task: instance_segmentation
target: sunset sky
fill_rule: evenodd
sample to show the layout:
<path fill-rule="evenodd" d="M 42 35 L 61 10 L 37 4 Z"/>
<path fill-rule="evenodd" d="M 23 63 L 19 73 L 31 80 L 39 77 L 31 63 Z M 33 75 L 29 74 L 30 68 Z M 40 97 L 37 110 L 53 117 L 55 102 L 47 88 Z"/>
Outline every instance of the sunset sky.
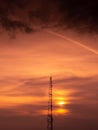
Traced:
<path fill-rule="evenodd" d="M 98 43 L 97 22 L 88 22 L 85 17 L 80 18 L 78 14 L 73 13 L 72 20 L 68 16 L 66 23 L 66 30 L 63 22 L 66 22 L 61 17 L 65 16 L 65 12 L 60 13 L 56 7 L 61 4 L 62 5 L 66 3 L 68 4 L 68 8 L 62 6 L 62 9 L 66 8 L 67 15 L 71 17 L 71 5 L 67 0 L 65 3 L 53 0 L 55 2 L 49 4 L 48 8 L 46 8 L 42 1 L 38 0 L 38 3 L 34 0 L 34 4 L 33 6 L 35 11 L 43 8 L 42 13 L 47 9 L 46 14 L 53 14 L 48 17 L 51 19 L 41 21 L 43 18 L 41 13 L 41 18 L 37 17 L 33 19 L 35 23 L 30 25 L 30 27 L 33 26 L 34 32 L 28 34 L 24 30 L 26 26 L 22 23 L 20 27 L 20 20 L 15 26 L 15 38 L 12 37 L 13 33 L 13 22 L 11 25 L 9 24 L 10 20 L 6 22 L 4 18 L 7 18 L 5 7 L 10 7 L 10 5 L 14 8 L 15 6 L 15 10 L 16 17 L 11 14 L 9 9 L 8 13 L 9 19 L 11 18 L 16 20 L 24 13 L 17 8 L 17 3 L 15 0 L 13 4 L 10 0 L 8 5 L 2 1 L 0 7 L 0 25 L 1 29 L 0 36 L 0 130 L 46 130 L 47 128 L 48 101 L 49 85 L 49 77 L 52 76 L 53 80 L 53 110 L 54 126 L 54 130 L 98 130 L 98 65 Z M 88 12 L 87 14 L 88 18 L 96 18 L 97 15 L 89 14 L 89 9 L 95 7 L 96 4 L 92 4 L 92 3 L 86 3 Z M 80 10 L 82 6 L 86 9 L 85 5 L 78 4 L 74 7 L 78 7 L 76 11 Z M 79 18 L 80 22 L 76 24 L 70 23 L 71 20 L 75 21 Z M 31 7 L 29 3 L 23 11 L 27 11 Z M 26 19 L 25 13 L 21 19 L 28 23 L 28 19 L 24 20 Z M 56 20 L 61 22 L 63 24 L 57 24 Z M 4 9 L 4 17 L 2 15 L 2 9 Z M 81 17 L 85 13 L 80 11 Z M 21 26 L 23 30 L 21 32 Z M 51 10 L 49 13 L 49 8 Z M 74 1 L 69 0 L 70 2 Z M 68 24 L 69 21 L 70 27 Z"/>

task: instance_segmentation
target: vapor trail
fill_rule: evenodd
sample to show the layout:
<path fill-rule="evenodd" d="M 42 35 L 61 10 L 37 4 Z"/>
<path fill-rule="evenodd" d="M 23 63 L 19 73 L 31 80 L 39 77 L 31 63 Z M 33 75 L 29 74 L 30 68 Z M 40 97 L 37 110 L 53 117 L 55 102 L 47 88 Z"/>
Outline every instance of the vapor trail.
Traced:
<path fill-rule="evenodd" d="M 71 42 L 74 43 L 74 44 L 79 46 L 97 55 L 98 55 L 98 51 L 96 51 L 93 49 L 87 46 L 82 44 L 79 42 L 69 38 L 58 33 L 52 31 L 46 30 L 46 32 L 59 37 L 66 40 Z"/>

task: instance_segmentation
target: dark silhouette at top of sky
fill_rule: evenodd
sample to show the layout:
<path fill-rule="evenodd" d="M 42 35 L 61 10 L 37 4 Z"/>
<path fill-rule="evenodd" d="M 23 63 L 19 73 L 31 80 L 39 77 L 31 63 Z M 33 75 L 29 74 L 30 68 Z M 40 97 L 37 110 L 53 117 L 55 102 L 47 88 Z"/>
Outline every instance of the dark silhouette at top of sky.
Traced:
<path fill-rule="evenodd" d="M 0 3 L 0 27 L 7 31 L 13 31 L 20 30 L 27 33 L 33 32 L 37 30 L 39 28 L 45 28 L 54 27 L 64 29 L 74 29 L 78 31 L 79 32 L 98 32 L 98 16 L 97 18 L 98 10 L 98 2 L 96 1 L 90 0 L 83 1 L 85 0 L 63 0 L 65 1 L 57 0 L 28 0 L 30 1 L 26 0 L 1 0 Z"/>

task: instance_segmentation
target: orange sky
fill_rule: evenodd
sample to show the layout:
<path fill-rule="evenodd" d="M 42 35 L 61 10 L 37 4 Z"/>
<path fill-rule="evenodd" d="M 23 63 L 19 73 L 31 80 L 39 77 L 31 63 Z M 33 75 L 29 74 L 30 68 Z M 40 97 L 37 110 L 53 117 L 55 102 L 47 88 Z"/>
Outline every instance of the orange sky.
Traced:
<path fill-rule="evenodd" d="M 10 39 L 5 39 L 1 38 L 2 43 L 1 41 L 0 56 L 0 66 L 1 70 L 0 75 L 3 76 L 17 76 L 21 75 L 30 76 L 47 76 L 51 74 L 56 75 L 54 74 L 65 73 L 69 73 L 73 75 L 83 76 L 87 75 L 85 76 L 97 75 L 98 73 L 97 69 L 98 55 L 94 54 L 91 52 L 77 45 L 76 45 L 69 41 L 56 36 L 48 33 L 46 32 L 37 32 L 39 33 L 32 34 L 29 36 L 21 35 L 23 36 L 17 36 L 17 39 L 12 40 Z"/>
<path fill-rule="evenodd" d="M 54 94 L 54 113 L 58 113 L 55 115 L 62 115 L 71 116 L 74 118 L 78 117 L 85 118 L 85 113 L 81 115 L 81 109 L 77 112 L 75 111 L 79 105 L 85 106 L 87 104 L 90 109 L 92 105 L 94 110 L 95 109 L 97 94 L 96 90 L 97 90 L 96 86 L 98 85 L 98 55 L 93 53 L 90 51 L 80 46 L 73 44 L 73 42 L 63 39 L 55 35 L 50 34 L 44 31 L 40 31 L 33 34 L 27 35 L 18 34 L 16 39 L 11 39 L 4 34 L 3 33 L 0 39 L 0 89 L 0 110 L 4 109 L 5 110 L 11 110 L 14 114 L 22 116 L 22 115 L 31 116 L 40 114 L 42 115 L 46 114 L 47 108 L 48 95 L 49 79 L 50 74 L 53 76 Z M 88 36 L 80 37 L 73 32 L 59 32 L 66 36 L 70 38 L 76 41 L 78 41 L 87 46 L 93 49 L 98 50 L 97 46 L 93 46 L 93 42 L 95 37 L 91 36 L 91 41 L 88 40 Z M 64 102 L 64 104 L 60 106 L 59 102 Z M 96 43 L 98 40 L 96 37 Z M 89 115 L 89 112 L 86 114 Z M 91 116 L 92 118 L 92 113 Z"/>

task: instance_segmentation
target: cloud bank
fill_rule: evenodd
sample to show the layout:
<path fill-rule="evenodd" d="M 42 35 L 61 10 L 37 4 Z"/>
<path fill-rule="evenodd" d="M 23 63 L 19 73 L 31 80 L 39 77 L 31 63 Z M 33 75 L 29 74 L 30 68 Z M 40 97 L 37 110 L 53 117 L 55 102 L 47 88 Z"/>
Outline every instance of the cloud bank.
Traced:
<path fill-rule="evenodd" d="M 63 0 L 65 1 L 57 0 L 33 0 L 12 0 L 1 0 L 0 3 L 0 27 L 7 31 L 11 31 L 20 30 L 29 33 L 33 31 L 35 31 L 40 28 L 47 28 L 51 27 L 65 29 L 74 29 L 78 31 L 79 32 L 92 32 L 97 33 L 98 31 L 98 19 L 97 15 L 98 11 L 98 3 L 97 1 L 89 0 L 84 1 L 82 0 Z"/>

